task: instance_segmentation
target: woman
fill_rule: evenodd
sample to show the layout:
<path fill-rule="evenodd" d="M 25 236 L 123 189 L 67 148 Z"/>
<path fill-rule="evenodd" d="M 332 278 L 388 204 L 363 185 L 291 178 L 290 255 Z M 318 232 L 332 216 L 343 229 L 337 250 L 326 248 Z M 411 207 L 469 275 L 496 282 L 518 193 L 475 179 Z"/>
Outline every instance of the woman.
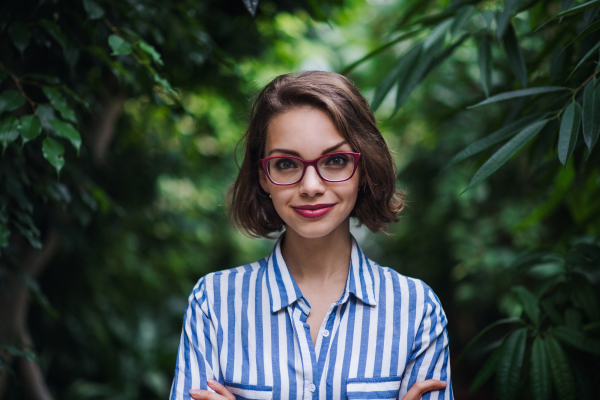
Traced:
<path fill-rule="evenodd" d="M 252 237 L 265 237 L 283 230 L 270 256 L 255 263 L 206 275 L 196 285 L 189 297 L 170 399 L 339 399 L 419 399 L 424 393 L 427 398 L 452 399 L 446 319 L 437 297 L 424 282 L 403 276 L 368 259 L 350 233 L 350 216 L 376 233 L 399 219 L 398 214 L 403 207 L 403 197 L 395 188 L 396 171 L 389 151 L 365 99 L 348 79 L 335 73 L 312 71 L 293 76 L 281 75 L 267 85 L 254 102 L 249 129 L 245 135 L 245 155 L 237 178 L 229 193 L 230 217 L 233 225 Z"/>

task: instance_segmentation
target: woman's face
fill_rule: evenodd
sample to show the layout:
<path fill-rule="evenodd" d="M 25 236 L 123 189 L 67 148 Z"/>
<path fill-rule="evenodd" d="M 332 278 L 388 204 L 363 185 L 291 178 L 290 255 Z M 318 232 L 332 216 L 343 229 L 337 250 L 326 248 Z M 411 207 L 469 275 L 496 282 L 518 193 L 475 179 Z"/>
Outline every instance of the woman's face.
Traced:
<path fill-rule="evenodd" d="M 326 236 L 339 227 L 343 229 L 349 225 L 339 226 L 348 219 L 357 199 L 359 184 L 359 168 L 350 180 L 339 182 L 328 182 L 321 179 L 314 168 L 310 165 L 305 172 L 303 179 L 298 183 L 287 186 L 274 185 L 265 175 L 263 170 L 260 175 L 260 183 L 263 189 L 271 195 L 271 199 L 277 212 L 286 225 L 287 230 L 292 230 L 306 238 L 317 238 Z M 273 118 L 268 126 L 265 157 L 284 156 L 294 156 L 306 160 L 313 160 L 324 154 L 336 152 L 350 152 L 354 151 L 338 131 L 327 113 L 317 108 L 299 107 Z M 303 211 L 302 207 L 315 205 L 324 206 L 318 211 Z"/>

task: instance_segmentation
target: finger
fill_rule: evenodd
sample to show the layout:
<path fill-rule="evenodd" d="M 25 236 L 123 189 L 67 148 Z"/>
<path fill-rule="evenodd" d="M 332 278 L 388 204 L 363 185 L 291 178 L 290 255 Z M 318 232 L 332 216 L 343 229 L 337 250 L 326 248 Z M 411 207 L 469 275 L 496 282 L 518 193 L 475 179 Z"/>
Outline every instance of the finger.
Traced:
<path fill-rule="evenodd" d="M 207 382 L 209 387 L 215 391 L 229 400 L 236 400 L 235 396 L 222 385 L 218 382 L 214 380 L 210 379 Z"/>
<path fill-rule="evenodd" d="M 221 395 L 207 390 L 193 389 L 191 390 L 190 391 L 190 395 L 193 399 L 198 400 L 226 400 L 227 398 Z"/>
<path fill-rule="evenodd" d="M 403 400 L 419 400 L 423 394 L 433 390 L 441 390 L 445 388 L 447 384 L 444 382 L 437 380 L 431 379 L 424 381 L 415 383 L 408 392 L 403 398 Z"/>

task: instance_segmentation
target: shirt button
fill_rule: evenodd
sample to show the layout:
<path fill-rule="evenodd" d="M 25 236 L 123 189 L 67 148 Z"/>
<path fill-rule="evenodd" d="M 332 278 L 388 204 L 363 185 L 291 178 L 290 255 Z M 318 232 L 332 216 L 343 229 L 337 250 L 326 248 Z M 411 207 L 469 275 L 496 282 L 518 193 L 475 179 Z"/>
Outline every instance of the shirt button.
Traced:
<path fill-rule="evenodd" d="M 316 390 L 316 386 L 315 385 L 311 383 L 308 387 L 308 388 L 311 393 L 315 391 Z"/>
<path fill-rule="evenodd" d="M 328 337 L 330 333 L 328 330 L 324 330 L 322 334 L 324 337 Z"/>

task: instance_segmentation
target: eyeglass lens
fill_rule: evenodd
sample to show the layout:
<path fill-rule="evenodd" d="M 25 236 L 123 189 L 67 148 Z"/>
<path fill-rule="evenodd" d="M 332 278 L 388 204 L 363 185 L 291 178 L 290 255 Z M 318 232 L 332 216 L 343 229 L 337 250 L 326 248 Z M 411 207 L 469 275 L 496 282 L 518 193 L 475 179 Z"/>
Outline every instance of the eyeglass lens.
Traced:
<path fill-rule="evenodd" d="M 317 163 L 317 167 L 320 174 L 326 181 L 342 181 L 349 178 L 354 170 L 354 158 L 350 155 L 342 154 L 338 154 L 322 158 Z M 300 160 L 284 157 L 279 158 L 274 158 L 268 161 L 267 165 L 269 175 L 274 182 L 281 184 L 288 184 L 295 183 L 302 177 L 304 165 Z"/>

